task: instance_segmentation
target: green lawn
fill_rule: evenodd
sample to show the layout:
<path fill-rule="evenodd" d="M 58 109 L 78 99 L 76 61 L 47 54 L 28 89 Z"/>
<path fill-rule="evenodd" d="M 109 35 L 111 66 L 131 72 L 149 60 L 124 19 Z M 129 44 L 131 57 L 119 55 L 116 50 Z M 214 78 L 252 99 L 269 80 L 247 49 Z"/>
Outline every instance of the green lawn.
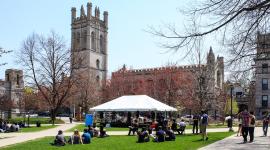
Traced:
<path fill-rule="evenodd" d="M 70 131 L 71 132 L 75 130 L 76 129 L 80 131 L 82 131 L 86 128 L 89 128 L 87 127 L 83 124 L 78 124 L 80 125 L 77 125 L 74 127 L 66 131 Z M 114 127 L 110 128 L 105 128 L 107 132 L 108 131 L 126 131 L 130 130 L 127 128 L 123 128 Z"/>
<path fill-rule="evenodd" d="M 67 145 L 63 147 L 59 147 L 51 146 L 49 143 L 53 141 L 54 137 L 48 137 L 28 142 L 24 143 L 18 144 L 1 149 L 4 150 L 54 150 L 61 149 L 69 150 L 73 149 L 88 150 L 86 149 L 93 150 L 148 150 L 165 150 L 163 149 L 172 150 L 195 150 L 201 147 L 205 146 L 214 142 L 222 139 L 233 134 L 233 133 L 229 132 L 223 133 L 209 133 L 209 141 L 200 141 L 201 135 L 187 135 L 177 136 L 176 141 L 167 141 L 163 143 L 156 143 L 152 142 L 144 143 L 136 143 L 137 137 L 135 136 L 112 136 L 105 138 L 94 138 L 91 144 L 85 145 Z"/>
<path fill-rule="evenodd" d="M 29 122 L 31 123 L 29 124 L 36 124 L 37 120 L 38 121 L 42 124 L 51 124 L 51 120 L 50 118 L 46 118 L 34 117 L 35 118 L 30 118 Z M 14 118 L 7 120 L 12 123 L 16 123 L 22 121 L 23 123 L 24 119 L 24 118 Z M 61 124 L 65 122 L 60 119 L 56 119 L 55 122 L 55 124 Z M 27 118 L 25 118 L 25 120 L 27 124 Z"/>
<path fill-rule="evenodd" d="M 130 129 L 126 128 L 113 127 L 111 128 L 106 128 L 106 131 L 127 131 Z M 86 128 L 84 124 L 81 124 L 76 126 L 73 128 L 66 131 L 71 131 L 69 132 L 76 130 L 74 129 L 79 129 L 77 130 L 82 131 Z M 227 127 L 226 125 L 218 124 L 211 124 L 207 127 L 210 128 L 227 128 Z M 192 129 L 192 125 L 189 125 L 185 128 L 188 129 Z"/>
<path fill-rule="evenodd" d="M 45 126 L 37 127 L 33 126 L 28 128 L 29 127 L 23 128 L 21 128 L 19 132 L 35 132 L 44 130 L 54 128 L 58 126 L 56 125 L 52 126 L 54 125 L 47 125 Z"/>

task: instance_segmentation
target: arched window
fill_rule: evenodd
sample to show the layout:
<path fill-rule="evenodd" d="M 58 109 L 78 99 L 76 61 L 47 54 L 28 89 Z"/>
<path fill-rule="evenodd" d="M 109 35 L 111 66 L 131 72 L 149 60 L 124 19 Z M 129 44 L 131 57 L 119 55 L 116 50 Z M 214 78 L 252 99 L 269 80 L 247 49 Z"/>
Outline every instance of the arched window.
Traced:
<path fill-rule="evenodd" d="M 83 45 L 84 47 L 82 48 L 86 48 L 87 42 L 87 31 L 86 29 L 83 33 Z"/>
<path fill-rule="evenodd" d="M 100 78 L 98 74 L 96 77 L 96 82 L 98 82 L 99 84 Z"/>
<path fill-rule="evenodd" d="M 217 86 L 220 87 L 221 81 L 221 76 L 220 71 L 217 71 Z"/>
<path fill-rule="evenodd" d="M 103 53 L 104 53 L 104 40 L 102 35 L 100 35 L 100 40 L 99 45 L 100 43 L 99 48 L 100 46 L 100 52 Z"/>
<path fill-rule="evenodd" d="M 100 62 L 98 58 L 96 61 L 96 68 L 99 69 L 100 67 Z"/>
<path fill-rule="evenodd" d="M 95 45 L 95 33 L 93 32 L 91 32 L 91 46 L 92 50 L 96 51 L 95 50 L 96 48 Z"/>
<path fill-rule="evenodd" d="M 80 45 L 80 33 L 78 32 L 76 37 L 76 41 L 77 47 Z"/>

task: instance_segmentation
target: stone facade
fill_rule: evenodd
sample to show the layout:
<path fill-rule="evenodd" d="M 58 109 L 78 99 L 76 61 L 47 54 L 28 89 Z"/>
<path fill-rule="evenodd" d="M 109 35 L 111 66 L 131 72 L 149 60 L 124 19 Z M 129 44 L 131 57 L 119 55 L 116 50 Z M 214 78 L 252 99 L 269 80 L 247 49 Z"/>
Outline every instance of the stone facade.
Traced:
<path fill-rule="evenodd" d="M 257 39 L 257 56 L 255 60 L 256 74 L 256 95 L 255 93 L 256 101 L 256 116 L 261 118 L 263 114 L 270 112 L 270 100 L 269 102 L 270 94 L 270 89 L 269 85 L 270 73 L 269 69 L 270 63 L 270 34 L 260 34 L 259 32 Z"/>
<path fill-rule="evenodd" d="M 158 99 L 170 105 L 174 106 L 180 101 L 190 101 L 195 99 L 194 95 L 198 94 L 198 90 L 199 86 L 205 92 L 203 104 L 205 109 L 210 109 L 214 110 L 219 104 L 217 97 L 223 89 L 224 77 L 224 66 L 223 57 L 219 57 L 215 58 L 212 48 L 210 48 L 207 58 L 207 64 L 184 66 L 171 66 L 158 68 L 140 69 L 134 69 L 128 70 L 125 66 L 119 70 L 112 73 L 111 85 L 113 86 L 116 85 L 116 91 L 112 92 L 118 96 L 132 94 L 145 94 Z M 166 89 L 167 87 L 167 92 L 165 92 L 159 87 L 164 85 Z M 202 84 L 197 83 L 200 78 Z M 181 96 L 176 96 L 172 97 L 177 93 Z M 147 85 L 142 85 L 145 83 Z"/>
<path fill-rule="evenodd" d="M 19 108 L 17 106 L 18 103 L 21 98 L 22 98 L 23 94 L 24 87 L 23 72 L 22 70 L 11 69 L 7 69 L 5 72 L 5 80 L 0 80 L 0 92 L 1 96 L 7 95 L 6 96 L 6 100 L 11 100 L 13 103 L 15 107 L 14 108 L 12 111 L 15 112 L 19 112 Z"/>
<path fill-rule="evenodd" d="M 98 7 L 95 7 L 94 14 L 92 16 L 92 3 L 87 3 L 87 11 L 86 13 L 83 6 L 81 6 L 80 13 L 79 17 L 76 16 L 76 8 L 73 7 L 71 11 L 72 12 L 71 17 L 71 45 L 72 51 L 71 49 L 72 67 L 72 73 L 76 75 L 82 75 L 86 77 L 90 80 L 95 80 L 99 83 L 106 80 L 107 70 L 108 70 L 107 66 L 108 56 L 107 58 L 108 49 L 107 44 L 108 46 L 108 13 L 106 10 L 103 14 L 103 20 L 100 19 L 100 11 Z"/>

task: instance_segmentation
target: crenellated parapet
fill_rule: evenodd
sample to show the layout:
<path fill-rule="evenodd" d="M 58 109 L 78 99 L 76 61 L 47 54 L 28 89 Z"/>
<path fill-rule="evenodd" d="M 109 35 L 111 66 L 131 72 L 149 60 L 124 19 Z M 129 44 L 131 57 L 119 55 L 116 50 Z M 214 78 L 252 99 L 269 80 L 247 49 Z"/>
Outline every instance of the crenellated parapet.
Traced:
<path fill-rule="evenodd" d="M 106 27 L 108 27 L 108 12 L 106 11 L 103 12 L 103 20 L 100 19 L 100 11 L 99 7 L 96 6 L 94 11 L 94 15 L 92 15 L 92 3 L 88 2 L 87 5 L 87 13 L 85 12 L 83 4 L 81 7 L 80 11 L 80 15 L 78 17 L 76 14 L 76 8 L 74 7 L 72 7 L 71 12 L 72 12 L 71 15 L 72 24 L 80 23 L 90 21 L 96 21 L 101 23 Z"/>
<path fill-rule="evenodd" d="M 205 65 L 193 65 L 179 66 L 175 66 L 161 67 L 153 68 L 137 69 L 133 69 L 127 70 L 124 64 L 124 67 L 115 72 L 113 72 L 113 75 L 121 74 L 123 73 L 130 74 L 128 73 L 133 74 L 145 74 L 150 73 L 148 74 L 156 73 L 160 72 L 161 73 L 168 71 L 168 72 L 173 71 L 195 71 L 199 69 L 199 67 L 204 68 L 207 66 Z"/>

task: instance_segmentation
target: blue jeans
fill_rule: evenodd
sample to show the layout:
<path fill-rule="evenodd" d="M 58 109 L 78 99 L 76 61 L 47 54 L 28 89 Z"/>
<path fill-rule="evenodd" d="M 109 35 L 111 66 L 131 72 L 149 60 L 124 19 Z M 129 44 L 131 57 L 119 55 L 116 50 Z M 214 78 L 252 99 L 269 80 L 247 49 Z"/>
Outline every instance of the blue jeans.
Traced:
<path fill-rule="evenodd" d="M 263 124 L 263 128 L 264 136 L 267 136 L 268 126 L 268 124 Z"/>

